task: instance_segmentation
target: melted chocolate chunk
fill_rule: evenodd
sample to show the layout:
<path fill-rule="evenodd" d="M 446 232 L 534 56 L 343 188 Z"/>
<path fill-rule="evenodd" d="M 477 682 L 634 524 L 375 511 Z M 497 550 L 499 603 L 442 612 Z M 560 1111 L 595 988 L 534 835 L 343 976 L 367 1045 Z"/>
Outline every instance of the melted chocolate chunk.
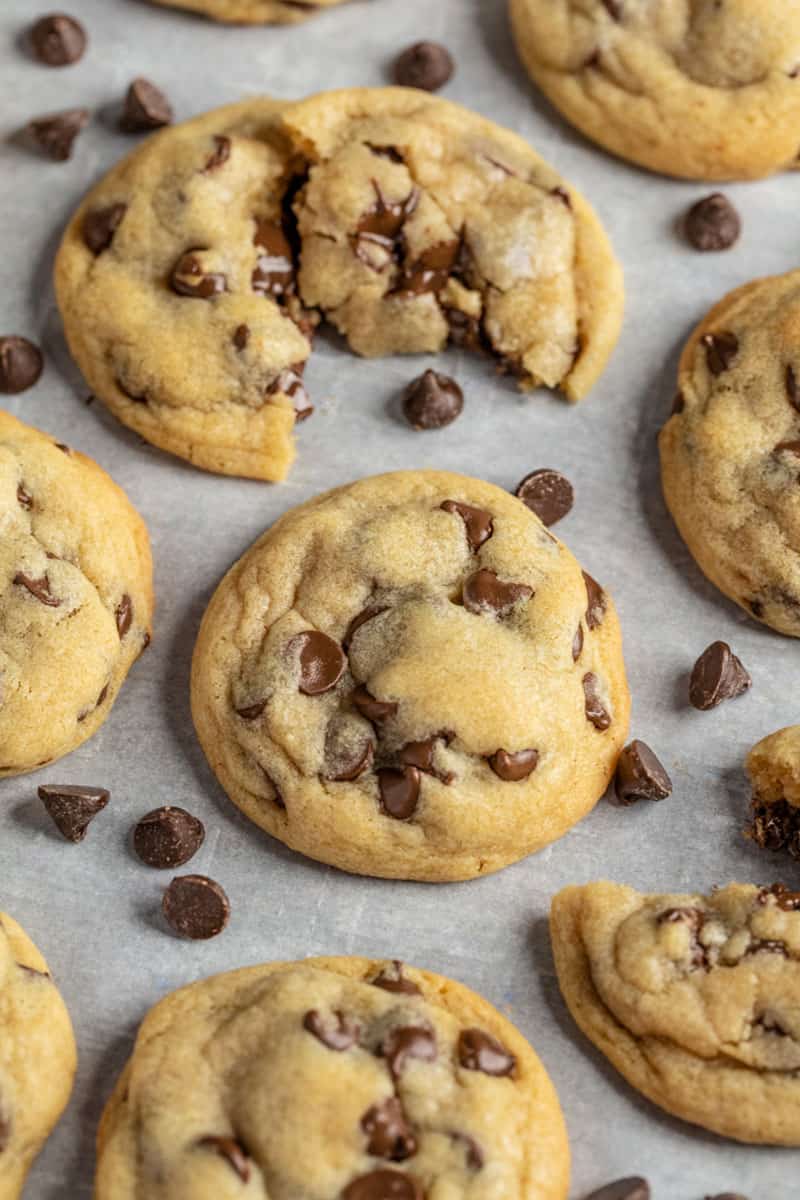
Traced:
<path fill-rule="evenodd" d="M 456 308 L 446 307 L 443 311 L 449 326 L 449 333 L 450 341 L 456 346 L 471 350 L 482 350 L 484 343 L 480 319 Z"/>
<path fill-rule="evenodd" d="M 127 91 L 120 120 L 120 127 L 123 131 L 132 133 L 147 132 L 170 124 L 173 119 L 173 109 L 164 92 L 143 77 L 137 77 L 130 85 Z"/>
<path fill-rule="evenodd" d="M 494 531 L 492 514 L 482 509 L 452 500 L 446 500 L 439 506 L 443 511 L 457 514 L 462 518 L 468 543 L 474 553 L 487 541 L 492 537 Z"/>
<path fill-rule="evenodd" d="M 242 719 L 249 721 L 254 720 L 261 716 L 266 708 L 267 700 L 265 699 L 235 710 Z"/>
<path fill-rule="evenodd" d="M 416 1154 L 418 1146 L 413 1130 L 407 1119 L 401 1103 L 395 1095 L 380 1103 L 370 1107 L 361 1119 L 361 1127 L 367 1137 L 367 1153 L 373 1156 L 397 1162 L 405 1161 Z"/>
<path fill-rule="evenodd" d="M 37 579 L 31 577 L 22 572 L 17 572 L 13 580 L 14 584 L 23 587 L 38 601 L 46 606 L 55 608 L 60 606 L 62 601 L 51 593 L 49 580 L 47 574 Z"/>
<path fill-rule="evenodd" d="M 785 850 L 796 860 L 800 860 L 800 809 L 783 800 L 769 803 L 761 803 L 755 796 L 752 806 L 751 823 L 747 834 L 760 848 L 774 852 Z"/>
<path fill-rule="evenodd" d="M 539 753 L 537 749 L 527 749 L 515 752 L 510 752 L 500 749 L 487 760 L 493 772 L 501 779 L 508 782 L 517 782 L 525 779 L 531 775 L 538 765 Z"/>
<path fill-rule="evenodd" d="M 454 778 L 453 773 L 437 771 L 434 765 L 434 753 L 437 740 L 441 738 L 448 743 L 452 740 L 452 734 L 442 733 L 428 739 L 420 741 L 413 741 L 405 744 L 398 753 L 398 760 L 404 766 L 414 767 L 423 772 L 434 775 L 446 784 L 450 784 Z"/>
<path fill-rule="evenodd" d="M 407 386 L 403 396 L 403 411 L 407 421 L 417 431 L 444 428 L 458 418 L 463 409 L 463 392 L 459 385 L 450 377 L 429 369 Z"/>
<path fill-rule="evenodd" d="M 303 1019 L 303 1027 L 327 1048 L 337 1052 L 344 1052 L 358 1043 L 362 1027 L 357 1020 L 344 1014 L 338 1010 L 326 1018 L 317 1010 L 308 1010 Z"/>
<path fill-rule="evenodd" d="M 537 515 L 544 525 L 549 527 L 555 524 L 569 513 L 574 503 L 574 492 L 570 481 L 560 472 L 550 469 L 539 469 L 529 474 L 520 482 L 515 490 L 515 495 L 519 498 Z"/>
<path fill-rule="evenodd" d="M 672 791 L 672 783 L 661 762 L 645 742 L 635 740 L 623 749 L 617 764 L 615 779 L 615 793 L 620 804 L 627 806 L 641 799 L 659 801 L 668 797 Z"/>
<path fill-rule="evenodd" d="M 391 701 L 381 701 L 372 696 L 364 685 L 360 685 L 352 693 L 351 700 L 358 711 L 368 720 L 373 723 L 380 722 L 396 714 L 399 703 Z"/>
<path fill-rule="evenodd" d="M 586 620 L 587 626 L 590 631 L 599 627 L 603 622 L 607 609 L 607 596 L 601 587 L 587 572 L 582 571 L 587 593 L 588 603 L 586 613 Z"/>
<path fill-rule="evenodd" d="M 706 351 L 706 357 L 709 370 L 714 376 L 718 376 L 728 370 L 733 364 L 739 349 L 738 338 L 732 332 L 725 331 L 718 333 L 711 333 L 703 335 L 700 340 Z"/>
<path fill-rule="evenodd" d="M 418 804 L 420 792 L 420 772 L 416 767 L 407 766 L 402 768 L 384 768 L 377 772 L 381 806 L 384 813 L 388 816 L 398 820 L 409 820 L 414 814 Z"/>
<path fill-rule="evenodd" d="M 403 974 L 403 963 L 399 960 L 393 960 L 391 967 L 386 967 L 371 981 L 372 985 L 390 993 L 414 996 L 422 996 L 419 986 Z"/>
<path fill-rule="evenodd" d="M 21 507 L 29 512 L 33 507 L 33 499 L 27 491 L 22 483 L 20 483 L 17 488 L 17 500 Z"/>
<path fill-rule="evenodd" d="M 133 617 L 133 606 L 131 597 L 126 592 L 122 597 L 115 611 L 115 618 L 118 634 L 121 641 L 131 628 Z"/>
<path fill-rule="evenodd" d="M 227 925 L 230 915 L 230 903 L 222 887 L 212 879 L 198 875 L 187 875 L 174 878 L 164 893 L 162 901 L 162 911 L 170 926 L 181 936 L 195 940 L 204 940 L 218 935 Z"/>
<path fill-rule="evenodd" d="M 41 351 L 34 343 L 23 337 L 14 335 L 0 337 L 0 393 L 9 394 L 18 394 L 30 388 L 38 381 L 43 369 L 43 357 Z"/>
<path fill-rule="evenodd" d="M 290 650 L 299 654 L 299 689 L 304 695 L 314 696 L 322 694 L 334 688 L 341 678 L 346 668 L 346 658 L 339 644 L 322 632 L 315 630 L 310 630 L 301 633 L 292 638 L 289 644 Z"/>
<path fill-rule="evenodd" d="M 411 1176 L 402 1172 L 386 1168 L 373 1171 L 357 1178 L 347 1185 L 341 1195 L 341 1200 L 425 1200 L 422 1186 Z"/>
<path fill-rule="evenodd" d="M 134 850 L 141 861 L 154 868 L 173 868 L 186 864 L 197 852 L 205 840 L 205 830 L 202 822 L 181 807 L 164 806 L 148 813 L 134 827 L 133 842 Z"/>
<path fill-rule="evenodd" d="M 110 796 L 108 789 L 69 785 L 41 785 L 38 789 L 38 795 L 54 823 L 65 839 L 76 845 L 84 840 L 90 824 L 94 817 L 107 806 Z"/>
<path fill-rule="evenodd" d="M 90 114 L 87 108 L 73 108 L 57 112 L 50 113 L 30 121 L 26 127 L 27 134 L 31 142 L 48 158 L 57 162 L 70 160 L 75 140 L 88 123 Z"/>
<path fill-rule="evenodd" d="M 409 1059 L 413 1059 L 430 1062 L 435 1060 L 437 1056 L 436 1038 L 433 1029 L 426 1025 L 398 1025 L 385 1036 L 377 1053 L 386 1060 L 389 1071 L 395 1081 L 399 1079 Z"/>
<path fill-rule="evenodd" d="M 393 293 L 403 296 L 414 296 L 429 293 L 438 293 L 445 287 L 458 254 L 460 244 L 458 239 L 440 242 L 422 251 L 418 259 L 403 264 L 398 282 Z"/>
<path fill-rule="evenodd" d="M 362 625 L 388 610 L 387 606 L 373 605 L 366 607 L 352 619 L 342 640 L 342 644 L 345 651 L 348 652 L 355 635 Z"/>
<path fill-rule="evenodd" d="M 231 139 L 226 136 L 214 136 L 215 149 L 211 155 L 207 160 L 203 169 L 204 174 L 215 170 L 222 166 L 229 159 L 231 151 Z"/>
<path fill-rule="evenodd" d="M 528 599 L 533 596 L 533 589 L 528 585 L 502 582 L 493 571 L 483 568 L 471 575 L 464 583 L 462 593 L 464 606 L 471 612 L 478 614 L 489 614 L 500 618 L 509 614 L 520 600 Z"/>
<path fill-rule="evenodd" d="M 339 728 L 335 722 L 331 722 L 326 733 L 325 758 L 328 765 L 325 778 L 333 782 L 347 782 L 355 780 L 371 767 L 374 756 L 375 745 L 372 739 L 365 736 L 361 741 L 354 744 L 345 736 L 340 735 Z"/>
<path fill-rule="evenodd" d="M 726 643 L 718 641 L 711 644 L 697 660 L 691 674 L 689 694 L 690 703 L 697 709 L 704 711 L 712 709 L 727 699 L 737 698 L 750 688 L 752 681 L 741 662 Z"/>
<path fill-rule="evenodd" d="M 573 662 L 577 662 L 582 652 L 584 643 L 584 635 L 582 625 L 579 624 L 573 638 L 572 647 L 572 654 Z"/>
<path fill-rule="evenodd" d="M 790 890 L 780 882 L 766 887 L 761 888 L 756 902 L 763 906 L 771 898 L 775 900 L 777 907 L 784 911 L 800 911 L 800 892 Z"/>
<path fill-rule="evenodd" d="M 471 1028 L 460 1032 L 458 1043 L 458 1058 L 462 1067 L 496 1077 L 509 1076 L 513 1074 L 516 1066 L 516 1060 L 499 1041 L 486 1032 L 476 1028 Z"/>
<path fill-rule="evenodd" d="M 82 233 L 85 244 L 92 253 L 97 256 L 111 246 L 116 232 L 120 225 L 127 211 L 127 205 L 123 203 L 117 203 L 102 209 L 89 210 L 84 217 L 82 227 Z"/>
<path fill-rule="evenodd" d="M 295 290 L 295 272 L 291 245 L 280 223 L 257 218 L 254 244 L 264 253 L 259 253 L 251 279 L 251 286 L 254 291 L 275 296 L 283 296 Z"/>
<path fill-rule="evenodd" d="M 311 403 L 302 378 L 302 367 L 306 364 L 299 364 L 299 366 L 283 369 L 266 391 L 267 396 L 280 393 L 289 397 L 294 402 L 295 420 L 299 422 L 304 420 L 311 415 L 314 409 Z"/>
<path fill-rule="evenodd" d="M 185 297 L 207 300 L 226 291 L 227 284 L 226 275 L 207 269 L 208 251 L 198 248 L 184 253 L 177 261 L 170 275 L 170 284 L 174 292 Z"/>
<path fill-rule="evenodd" d="M 209 1135 L 199 1139 L 198 1146 L 212 1151 L 225 1159 L 243 1183 L 248 1183 L 251 1173 L 251 1162 L 241 1143 L 231 1137 Z"/>
<path fill-rule="evenodd" d="M 598 677 L 592 672 L 588 672 L 583 677 L 582 683 L 584 692 L 586 719 L 600 731 L 606 731 L 611 726 L 611 717 L 605 706 L 600 693 L 600 687 Z"/>

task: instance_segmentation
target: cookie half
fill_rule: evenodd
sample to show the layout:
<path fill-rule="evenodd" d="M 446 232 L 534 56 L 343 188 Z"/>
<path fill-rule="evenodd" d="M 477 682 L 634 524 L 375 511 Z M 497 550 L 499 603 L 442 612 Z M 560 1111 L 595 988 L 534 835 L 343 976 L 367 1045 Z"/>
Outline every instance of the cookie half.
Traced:
<path fill-rule="evenodd" d="M 315 326 L 327 318 L 361 356 L 437 352 L 450 342 L 484 351 L 526 389 L 542 384 L 580 399 L 599 376 L 619 334 L 623 300 L 621 274 L 604 233 L 588 205 L 519 137 L 458 106 L 412 89 L 382 88 L 325 93 L 294 105 L 257 98 L 158 133 L 116 168 L 90 193 L 67 229 L 56 265 L 56 290 L 70 349 L 92 388 L 119 418 L 147 440 L 208 470 L 277 481 L 286 475 L 294 455 L 293 426 L 313 410 L 302 377 Z"/>
<path fill-rule="evenodd" d="M 498 869 L 554 841 L 590 810 L 607 787 L 628 729 L 629 703 L 617 616 L 610 598 L 520 500 L 488 483 L 444 472 L 416 471 L 373 477 L 339 488 L 290 511 L 258 540 L 221 582 L 204 617 L 194 654 L 191 697 L 195 724 L 208 760 L 231 799 L 255 822 L 295 850 L 348 871 L 377 876 L 439 881 L 469 878 Z"/>
<path fill-rule="evenodd" d="M 15 1200 L 21 1194 L 26 1176 L 34 1160 L 65 1108 L 71 1092 L 76 1068 L 76 1048 L 69 1016 L 40 953 L 17 923 L 6 914 L 0 912 L 0 1197 L 4 1200 Z"/>
<path fill-rule="evenodd" d="M 800 726 L 794 725 L 780 730 L 767 736 L 754 746 L 746 759 L 746 769 L 753 788 L 751 823 L 748 834 L 760 848 L 772 851 L 786 850 L 795 859 L 800 860 Z"/>
<path fill-rule="evenodd" d="M 0 650 L 0 777 L 31 771 L 68 753 L 90 737 L 105 720 L 127 673 L 149 641 L 153 608 L 151 556 L 146 526 L 123 492 L 92 460 L 0 411 Z"/>
<path fill-rule="evenodd" d="M 662 482 L 667 504 L 683 538 L 704 574 L 726 595 L 756 619 L 787 635 L 800 636 L 800 343 L 800 270 L 756 281 L 735 290 L 716 305 L 693 332 L 680 358 L 676 408 L 660 435 Z"/>
<path fill-rule="evenodd" d="M 282 1200 L 303 1196 L 349 1200 L 422 1200 L 426 1197 L 499 1195 L 506 1200 L 566 1200 L 569 1168 L 566 1133 L 556 1093 L 539 1059 L 521 1034 L 485 1000 L 454 981 L 400 964 L 345 957 L 272 964 L 231 972 L 192 985 L 165 998 L 145 1018 L 130 1059 L 104 1114 L 98 1139 L 97 1200 L 176 1200 L 256 1194 Z"/>
<path fill-rule="evenodd" d="M 561 991 L 578 1026 L 633 1086 L 671 1114 L 741 1142 L 800 1146 L 800 1012 L 796 1001 L 800 987 L 800 895 L 777 885 L 769 889 L 733 883 L 708 895 L 643 895 L 629 887 L 603 882 L 565 889 L 554 898 L 551 913 L 552 942 Z"/>
<path fill-rule="evenodd" d="M 342 2 L 342 0 L 151 0 L 163 6 L 187 9 L 222 22 L 242 24 L 292 24 L 301 22 L 328 7 Z"/>
<path fill-rule="evenodd" d="M 590 139 L 623 158 L 665 175 L 707 180 L 749 179 L 800 166 L 797 131 L 800 120 L 800 11 L 781 0 L 692 0 L 509 0 L 518 51 L 531 76 L 561 113 Z"/>

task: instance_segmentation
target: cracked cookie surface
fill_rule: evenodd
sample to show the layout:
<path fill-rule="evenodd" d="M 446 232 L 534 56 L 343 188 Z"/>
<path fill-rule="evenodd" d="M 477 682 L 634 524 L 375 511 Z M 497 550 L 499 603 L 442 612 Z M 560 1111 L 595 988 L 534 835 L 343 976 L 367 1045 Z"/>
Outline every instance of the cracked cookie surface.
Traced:
<path fill-rule="evenodd" d="M 152 0 L 152 2 L 167 7 L 174 7 L 192 10 L 219 21 L 240 24 L 291 24 L 303 21 L 316 13 L 342 2 L 342 0 Z"/>
<path fill-rule="evenodd" d="M 387 88 L 324 93 L 293 105 L 260 98 L 222 109 L 156 135 L 115 169 L 89 194 L 65 234 L 56 267 L 56 288 L 70 349 L 91 386 L 119 418 L 149 441 L 208 470 L 274 480 L 284 478 L 294 456 L 293 426 L 313 408 L 301 379 L 315 327 L 324 316 L 361 356 L 437 352 L 449 342 L 483 351 L 526 389 L 543 383 L 576 400 L 585 394 L 601 372 L 618 336 L 622 310 L 622 276 L 602 229 L 588 206 L 523 140 L 461 107 L 411 89 Z"/>
<path fill-rule="evenodd" d="M 356 958 L 324 958 L 243 969 L 203 981 L 168 996 L 144 1020 L 131 1058 L 110 1100 L 100 1128 L 96 1200 L 204 1200 L 269 1196 L 271 1200 L 431 1200 L 435 1197 L 480 1200 L 566 1200 L 569 1160 L 565 1129 L 555 1090 L 529 1043 L 486 1000 L 451 980 L 403 965 Z"/>
<path fill-rule="evenodd" d="M 6 914 L 0 912 L 0 1200 L 17 1200 L 21 1193 L 28 1170 L 67 1104 L 76 1070 L 76 1048 L 69 1016 L 40 953 L 17 923 Z"/>
<path fill-rule="evenodd" d="M 468 878 L 497 869 L 555 840 L 590 810 L 605 791 L 627 732 L 629 703 L 617 616 L 610 598 L 521 501 L 491 484 L 449 473 L 418 471 L 375 476 L 329 492 L 288 513 L 258 540 L 221 582 L 204 617 L 194 654 L 191 697 L 195 724 L 206 755 L 230 798 L 269 833 L 309 856 L 353 872 L 388 877 L 440 880 Z"/>
<path fill-rule="evenodd" d="M 800 4 L 784 0 L 509 0 L 517 47 L 530 74 L 556 107 L 589 138 L 623 158 L 668 175 L 699 179 L 756 178 L 800 165 Z"/>
<path fill-rule="evenodd" d="M 92 460 L 0 411 L 0 728 L 0 778 L 36 769 L 66 754 L 91 736 L 103 723 L 132 664 L 149 641 L 153 606 L 151 557 L 146 527 L 122 491 Z"/>
<path fill-rule="evenodd" d="M 800 860 L 800 726 L 794 725 L 777 731 L 764 738 L 751 749 L 746 761 L 746 769 L 753 788 L 751 823 L 748 834 L 760 848 L 772 851 L 787 851 L 795 860 Z"/>
<path fill-rule="evenodd" d="M 662 480 L 666 501 L 680 532 L 701 569 L 718 588 L 753 617 L 783 633 L 800 637 L 800 270 L 786 275 L 756 280 L 732 292 L 713 308 L 691 335 L 680 359 L 675 410 L 659 436 Z"/>
<path fill-rule="evenodd" d="M 564 889 L 554 898 L 550 917 L 553 947 L 561 991 L 576 1023 L 632 1085 L 671 1114 L 742 1142 L 800 1146 L 800 1016 L 797 999 L 800 982 L 800 896 L 777 883 L 768 889 L 733 883 L 708 895 L 643 895 L 629 887 L 605 882 Z"/>

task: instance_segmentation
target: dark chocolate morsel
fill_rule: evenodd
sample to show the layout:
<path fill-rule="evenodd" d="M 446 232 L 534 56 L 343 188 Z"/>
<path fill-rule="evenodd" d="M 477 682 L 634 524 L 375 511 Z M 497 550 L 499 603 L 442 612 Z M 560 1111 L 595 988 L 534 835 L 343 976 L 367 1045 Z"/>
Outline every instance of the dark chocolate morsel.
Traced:
<path fill-rule="evenodd" d="M 501 617 L 510 613 L 518 601 L 532 597 L 534 593 L 532 588 L 526 585 L 501 581 L 493 571 L 483 568 L 474 573 L 464 582 L 462 592 L 464 606 L 473 613 L 482 614 L 488 613 L 494 616 Z"/>
<path fill-rule="evenodd" d="M 110 796 L 108 789 L 73 785 L 41 785 L 38 789 L 38 795 L 54 823 L 64 837 L 73 844 L 78 844 L 85 838 L 89 825 L 95 816 L 107 806 Z"/>
<path fill-rule="evenodd" d="M 174 878 L 164 893 L 162 900 L 162 911 L 170 926 L 181 936 L 192 939 L 208 939 L 222 932 L 230 918 L 230 904 L 225 892 L 219 884 L 207 877 L 198 875 L 187 875 Z"/>
<path fill-rule="evenodd" d="M 487 760 L 493 772 L 501 779 L 508 782 L 517 782 L 529 777 L 537 767 L 539 759 L 539 752 L 535 749 L 527 749 L 515 752 L 508 752 L 500 748 Z"/>
<path fill-rule="evenodd" d="M 327 635 L 317 630 L 308 630 L 294 636 L 289 644 L 291 650 L 299 655 L 299 689 L 304 695 L 314 696 L 322 694 L 334 688 L 341 678 L 346 668 L 346 658 L 339 644 Z"/>
<path fill-rule="evenodd" d="M 380 722 L 396 714 L 399 703 L 391 701 L 382 701 L 373 697 L 365 686 L 360 685 L 352 693 L 351 700 L 358 711 L 368 720 L 373 723 Z"/>
<path fill-rule="evenodd" d="M 468 544 L 471 550 L 476 551 L 493 536 L 493 519 L 492 514 L 482 509 L 458 501 L 446 500 L 439 506 L 443 511 L 458 514 L 463 521 Z"/>
<path fill-rule="evenodd" d="M 555 470 L 542 468 L 530 473 L 520 482 L 515 490 L 515 495 L 519 498 L 537 515 L 544 525 L 550 527 L 567 515 L 574 504 L 574 492 L 570 481 L 562 474 Z"/>
<path fill-rule="evenodd" d="M 421 996 L 421 991 L 417 984 L 403 974 L 403 963 L 399 960 L 393 960 L 390 967 L 384 967 L 375 978 L 370 981 L 372 985 L 380 988 L 391 993 L 415 996 Z"/>
<path fill-rule="evenodd" d="M 367 1153 L 375 1157 L 401 1162 L 415 1155 L 417 1151 L 417 1141 L 412 1128 L 407 1119 L 401 1102 L 397 1096 L 391 1096 L 381 1103 L 371 1106 L 365 1113 L 360 1122 L 362 1129 L 367 1137 Z"/>
<path fill-rule="evenodd" d="M 417 431 L 443 428 L 453 422 L 461 414 L 463 407 L 463 391 L 455 380 L 438 372 L 429 369 L 406 386 L 403 398 L 403 412 L 409 424 Z"/>
<path fill-rule="evenodd" d="M 741 662 L 726 643 L 718 641 L 711 644 L 698 659 L 693 668 L 690 681 L 689 695 L 690 703 L 697 709 L 704 711 L 712 709 L 727 699 L 737 698 L 750 688 L 752 681 Z"/>
<path fill-rule="evenodd" d="M 84 27 L 74 18 L 61 12 L 40 17 L 32 27 L 29 34 L 30 44 L 37 59 L 45 65 L 56 67 L 71 65 L 82 57 L 88 41 Z"/>
<path fill-rule="evenodd" d="M 127 205 L 123 203 L 116 203 L 102 209 L 91 209 L 84 215 L 82 226 L 82 233 L 84 241 L 89 250 L 96 256 L 103 252 L 111 245 L 115 235 L 127 211 Z"/>
<path fill-rule="evenodd" d="M 598 677 L 592 672 L 588 672 L 583 677 L 582 683 L 584 692 L 585 713 L 587 720 L 601 732 L 607 730 L 611 724 L 611 716 L 607 709 L 600 693 L 600 685 Z"/>
<path fill-rule="evenodd" d="M 701 342 L 705 348 L 708 367 L 711 373 L 716 377 L 731 368 L 739 349 L 739 344 L 737 336 L 728 330 L 717 333 L 710 333 L 702 335 Z"/>
<path fill-rule="evenodd" d="M 49 579 L 46 574 L 39 578 L 34 578 L 22 572 L 17 572 L 13 579 L 14 584 L 23 587 L 38 601 L 48 607 L 59 607 L 63 601 L 51 593 Z"/>
<path fill-rule="evenodd" d="M 587 572 L 582 571 L 587 593 L 587 601 L 586 620 L 587 626 L 590 631 L 599 627 L 603 622 L 607 608 L 607 597 L 601 586 Z"/>
<path fill-rule="evenodd" d="M 417 88 L 431 92 L 440 89 L 453 76 L 454 66 L 452 57 L 447 49 L 441 44 L 429 41 L 421 41 L 410 46 L 399 55 L 394 64 L 394 82 L 401 86 Z"/>
<path fill-rule="evenodd" d="M 132 600 L 129 594 L 124 593 L 115 611 L 115 618 L 118 634 L 121 640 L 123 639 L 131 627 L 133 616 L 133 607 Z"/>
<path fill-rule="evenodd" d="M 479 1071 L 487 1075 L 500 1077 L 513 1075 L 516 1065 L 516 1059 L 499 1041 L 484 1031 L 474 1027 L 461 1031 L 458 1042 L 458 1056 L 461 1066 L 469 1070 Z"/>
<path fill-rule="evenodd" d="M 120 118 L 120 128 L 126 132 L 145 132 L 168 125 L 173 121 L 173 111 L 170 102 L 160 89 L 143 77 L 137 77 L 130 85 L 126 94 L 122 114 Z"/>
<path fill-rule="evenodd" d="M 358 1043 L 361 1030 L 359 1022 L 337 1010 L 327 1019 L 317 1010 L 308 1010 L 303 1019 L 303 1027 L 327 1048 L 337 1052 L 343 1052 Z"/>
<path fill-rule="evenodd" d="M 638 740 L 633 740 L 622 752 L 618 761 L 615 776 L 615 790 L 617 798 L 622 805 L 629 805 L 640 799 L 647 799 L 658 801 L 666 798 L 672 793 L 672 783 L 662 764 L 647 744 Z"/>
<path fill-rule="evenodd" d="M 684 229 L 688 240 L 695 249 L 705 252 L 715 252 L 728 249 L 738 240 L 741 230 L 741 221 L 738 213 L 726 196 L 717 192 L 709 195 L 696 202 L 687 212 L 684 222 Z"/>
<path fill-rule="evenodd" d="M 378 771 L 377 775 L 382 809 L 386 815 L 398 820 L 406 820 L 412 817 L 418 805 L 420 790 L 420 770 L 412 766 L 406 766 L 399 769 L 385 768 Z"/>
<path fill-rule="evenodd" d="M 435 1060 L 437 1056 L 436 1036 L 432 1028 L 425 1024 L 395 1026 L 382 1040 L 378 1053 L 386 1060 L 390 1073 L 395 1081 L 400 1077 L 408 1060 L 413 1059 L 430 1062 Z"/>
<path fill-rule="evenodd" d="M 0 392 L 7 394 L 18 394 L 30 388 L 38 381 L 43 369 L 43 357 L 41 351 L 34 343 L 23 337 L 15 335 L 0 336 Z"/>
<path fill-rule="evenodd" d="M 387 1168 L 382 1168 L 358 1177 L 345 1187 L 341 1194 L 340 1200 L 424 1200 L 424 1194 L 421 1186 L 413 1176 L 400 1171 Z"/>
<path fill-rule="evenodd" d="M 205 838 L 205 830 L 202 822 L 181 807 L 164 806 L 150 812 L 140 819 L 134 828 L 133 845 L 138 858 L 148 865 L 157 868 L 175 868 L 189 861 L 201 847 Z"/>
<path fill-rule="evenodd" d="M 30 140 L 41 152 L 45 156 L 56 162 L 63 162 L 70 159 L 75 141 L 88 122 L 90 114 L 87 108 L 73 108 L 43 115 L 30 121 L 26 127 L 26 131 Z"/>

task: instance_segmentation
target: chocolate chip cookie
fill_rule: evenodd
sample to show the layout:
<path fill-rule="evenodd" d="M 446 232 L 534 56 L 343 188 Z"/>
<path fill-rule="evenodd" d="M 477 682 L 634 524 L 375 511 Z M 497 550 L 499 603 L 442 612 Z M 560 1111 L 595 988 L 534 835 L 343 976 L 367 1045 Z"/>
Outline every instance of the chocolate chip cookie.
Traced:
<path fill-rule="evenodd" d="M 498 869 L 555 840 L 591 809 L 606 789 L 627 733 L 629 704 L 617 617 L 611 599 L 519 499 L 488 483 L 444 472 L 417 471 L 372 477 L 329 492 L 288 513 L 258 540 L 222 581 L 205 615 L 194 654 L 191 698 L 196 728 L 209 761 L 229 795 L 255 822 L 294 849 L 353 873 L 434 881 L 465 879 Z"/>
<path fill-rule="evenodd" d="M 151 555 L 145 525 L 124 494 L 93 461 L 0 410 L 0 744 L 0 778 L 36 769 L 66 754 L 91 736 L 103 723 L 130 668 L 149 640 L 153 607 Z"/>
<path fill-rule="evenodd" d="M 151 0 L 163 6 L 188 9 L 222 22 L 241 24 L 290 24 L 297 23 L 326 8 L 342 2 L 342 0 Z"/>
<path fill-rule="evenodd" d="M 770 734 L 754 746 L 746 759 L 746 769 L 753 788 L 751 825 L 747 833 L 759 847 L 772 851 L 786 851 L 796 860 L 800 860 L 800 726 L 794 725 Z"/>
<path fill-rule="evenodd" d="M 720 590 L 758 620 L 783 633 L 800 637 L 800 270 L 785 275 L 753 281 L 730 293 L 708 314 L 692 334 L 681 356 L 675 410 L 660 435 L 662 479 L 667 504 L 683 537 L 702 570 Z"/>
<path fill-rule="evenodd" d="M 315 327 L 324 316 L 364 356 L 441 351 L 449 341 L 483 351 L 525 388 L 543 384 L 578 400 L 601 373 L 618 334 L 622 307 L 622 275 L 592 210 L 520 138 L 467 110 L 414 89 L 384 88 L 325 93 L 294 105 L 258 99 L 225 108 L 153 137 L 91 192 L 68 228 L 57 262 L 56 287 L 70 349 L 93 389 L 120 419 L 149 441 L 208 470 L 274 480 L 284 478 L 294 455 L 292 427 L 313 411 L 302 377 Z"/>
<path fill-rule="evenodd" d="M 484 999 L 452 980 L 401 965 L 356 958 L 322 958 L 242 969 L 196 983 L 163 999 L 145 1018 L 130 1059 L 106 1108 L 99 1135 L 95 1200 L 209 1200 L 248 1195 L 290 1200 L 301 1196 L 316 1200 L 422 1200 L 436 1196 L 475 1200 L 566 1200 L 569 1168 L 566 1133 L 556 1093 L 539 1059 L 521 1034 Z"/>
<path fill-rule="evenodd" d="M 6 914 L 0 912 L 0 1200 L 15 1200 L 21 1193 L 27 1173 L 66 1105 L 71 1092 L 76 1066 L 76 1048 L 69 1016 L 40 953 L 18 924 Z"/>
<path fill-rule="evenodd" d="M 696 179 L 749 179 L 800 166 L 797 131 L 800 120 L 800 10 L 779 0 L 615 0 L 509 0 L 518 50 L 532 77 L 562 114 L 588 137 L 612 152 L 659 173 Z"/>
<path fill-rule="evenodd" d="M 553 900 L 551 919 L 553 947 L 561 991 L 578 1026 L 636 1089 L 675 1116 L 741 1142 L 800 1146 L 800 1012 L 796 1001 L 800 987 L 800 896 L 779 885 L 765 888 L 733 883 L 708 895 L 643 895 L 628 887 L 604 882 L 564 889 Z"/>

